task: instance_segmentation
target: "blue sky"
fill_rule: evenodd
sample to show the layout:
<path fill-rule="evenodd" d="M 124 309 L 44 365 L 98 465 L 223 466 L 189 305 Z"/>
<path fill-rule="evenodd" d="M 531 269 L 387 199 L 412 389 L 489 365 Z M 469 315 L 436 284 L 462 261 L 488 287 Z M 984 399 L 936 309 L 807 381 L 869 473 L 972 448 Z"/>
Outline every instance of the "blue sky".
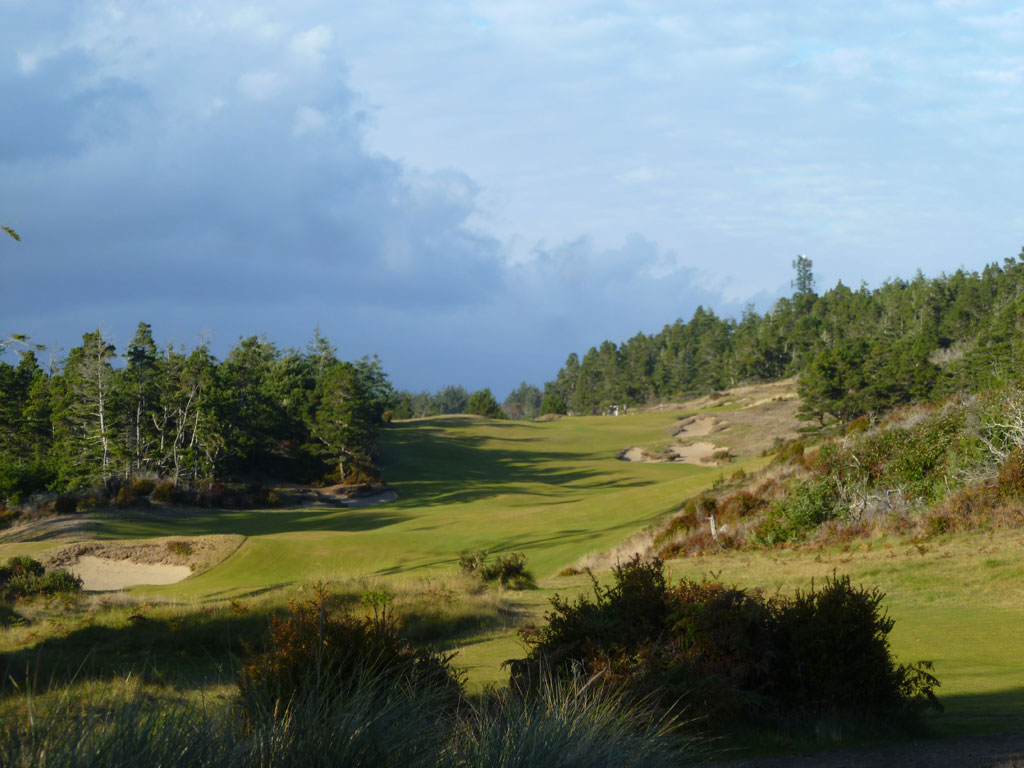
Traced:
<path fill-rule="evenodd" d="M 553 376 L 569 352 L 655 330 L 703 304 L 736 316 L 750 300 L 763 310 L 788 290 L 793 256 L 809 255 L 821 288 L 968 268 L 1018 255 L 1024 237 L 1024 4 L 975 0 L 860 2 L 453 2 L 47 2 L 0 0 L 0 221 L 19 230 L 24 242 L 0 241 L 0 332 L 22 331 L 59 351 L 96 326 L 122 349 L 141 319 L 152 324 L 157 338 L 191 346 L 206 337 L 221 355 L 242 335 L 263 334 L 283 346 L 303 346 L 318 325 L 347 358 L 378 352 L 400 388 L 491 387 L 501 398 L 522 379 L 539 384 Z"/>

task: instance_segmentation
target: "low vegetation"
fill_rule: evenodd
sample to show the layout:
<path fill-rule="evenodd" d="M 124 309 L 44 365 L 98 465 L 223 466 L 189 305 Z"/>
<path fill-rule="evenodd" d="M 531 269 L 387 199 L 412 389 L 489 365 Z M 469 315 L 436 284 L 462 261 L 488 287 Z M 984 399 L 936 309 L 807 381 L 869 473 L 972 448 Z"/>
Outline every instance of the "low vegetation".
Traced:
<path fill-rule="evenodd" d="M 718 728 L 727 723 L 735 727 L 738 718 L 798 732 L 819 727 L 822 720 L 836 720 L 849 725 L 901 721 L 929 708 L 940 709 L 934 690 L 938 684 L 927 661 L 905 666 L 895 662 L 887 638 L 894 625 L 881 606 L 883 595 L 877 590 L 853 586 L 848 577 L 831 577 L 819 588 L 766 598 L 760 593 L 708 580 L 668 583 L 661 560 L 644 561 L 638 556 L 613 570 L 614 584 L 605 587 L 594 581 L 593 597 L 553 598 L 546 624 L 522 633 L 531 650 L 526 658 L 512 662 L 512 685 L 518 690 L 531 690 L 550 675 L 562 680 L 577 674 L 600 674 L 635 697 L 656 703 L 665 709 L 681 709 Z"/>
<path fill-rule="evenodd" d="M 535 578 L 526 568 L 527 556 L 522 552 L 510 553 L 498 556 L 490 562 L 488 553 L 483 550 L 466 550 L 459 553 L 459 567 L 464 574 L 480 579 L 483 583 L 498 582 L 501 586 L 515 590 L 535 587 Z"/>
<path fill-rule="evenodd" d="M 1020 526 L 1022 519 L 1019 503 L 1024 493 L 1024 392 L 1012 386 L 972 396 L 955 396 L 933 405 L 919 405 L 897 410 L 872 425 L 867 419 L 853 422 L 840 437 L 827 438 L 811 449 L 799 440 L 779 446 L 773 465 L 762 472 L 691 498 L 654 537 L 656 549 L 665 558 L 743 548 L 843 543 L 885 532 L 920 540 L 947 533 Z M 709 522 L 714 516 L 716 531 L 713 536 Z"/>

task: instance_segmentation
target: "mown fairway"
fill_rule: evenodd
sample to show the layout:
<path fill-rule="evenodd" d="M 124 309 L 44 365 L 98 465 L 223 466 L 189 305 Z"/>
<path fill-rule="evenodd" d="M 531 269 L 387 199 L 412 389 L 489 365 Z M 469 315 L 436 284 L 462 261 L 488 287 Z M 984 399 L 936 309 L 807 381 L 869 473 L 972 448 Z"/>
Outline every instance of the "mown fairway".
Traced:
<path fill-rule="evenodd" d="M 319 579 L 340 579 L 358 575 L 415 576 L 454 570 L 459 550 L 525 551 L 531 571 L 542 581 L 589 552 L 607 549 L 658 517 L 677 508 L 680 500 L 710 483 L 722 470 L 681 464 L 639 464 L 617 460 L 618 452 L 625 447 L 665 440 L 665 427 L 677 419 L 679 413 L 651 413 L 619 417 L 575 418 L 543 423 L 493 421 L 467 416 L 452 416 L 394 424 L 382 430 L 384 477 L 401 496 L 396 502 L 355 509 L 293 508 L 274 510 L 218 511 L 196 510 L 179 514 L 133 513 L 105 518 L 95 533 L 104 540 L 233 533 L 248 537 L 236 553 L 215 568 L 172 586 L 135 588 L 138 597 L 201 600 L 245 595 Z M 0 555 L 43 550 L 53 543 L 38 543 L 0 546 Z M 728 470 L 760 460 L 755 459 L 732 464 Z"/>
<path fill-rule="evenodd" d="M 386 480 L 400 492 L 397 502 L 358 509 L 291 508 L 274 510 L 111 513 L 95 532 L 105 540 L 234 533 L 248 537 L 239 549 L 220 565 L 172 586 L 129 589 L 131 599 L 176 602 L 183 611 L 230 597 L 289 596 L 295 587 L 317 580 L 345 580 L 368 575 L 378 584 L 398 585 L 456 573 L 457 552 L 466 549 L 525 552 L 540 589 L 507 594 L 520 610 L 539 619 L 551 594 L 589 588 L 586 576 L 560 577 L 557 572 L 588 554 L 612 549 L 632 533 L 679 507 L 681 500 L 741 467 L 753 471 L 767 459 L 741 455 L 725 468 L 619 461 L 618 452 L 630 446 L 664 444 L 668 429 L 685 411 L 569 419 L 540 423 L 491 421 L 463 415 L 391 424 L 382 433 Z M 928 719 L 945 734 L 1012 728 L 1024 718 L 1024 614 L 1022 585 L 1024 533 L 1003 531 L 930 540 L 920 544 L 891 538 L 856 542 L 848 550 L 740 552 L 670 562 L 673 577 L 712 574 L 731 584 L 791 592 L 833 573 L 850 574 L 855 583 L 878 586 L 888 594 L 885 604 L 897 624 L 890 640 L 901 661 L 933 660 L 947 712 Z M 513 629 L 462 638 L 459 659 L 474 686 L 507 679 L 499 663 L 522 653 Z M 0 545 L 0 556 L 46 550 L 55 540 Z M 704 405 L 728 420 L 730 404 Z M 715 442 L 732 447 L 729 431 L 714 435 Z M 736 440 L 748 440 L 753 427 L 735 430 Z"/>

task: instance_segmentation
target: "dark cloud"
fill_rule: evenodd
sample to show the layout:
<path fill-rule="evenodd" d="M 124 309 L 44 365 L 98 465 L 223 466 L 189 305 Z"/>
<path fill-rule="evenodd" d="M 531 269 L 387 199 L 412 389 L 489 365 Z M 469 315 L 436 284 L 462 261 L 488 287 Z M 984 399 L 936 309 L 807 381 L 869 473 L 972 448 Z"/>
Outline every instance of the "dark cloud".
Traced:
<path fill-rule="evenodd" d="M 363 138 L 367 117 L 345 79 L 345 63 L 325 27 L 289 28 L 246 17 L 190 25 L 184 13 L 166 31 L 158 18 L 121 30 L 117 15 L 78 37 L 0 64 L 0 86 L 18 106 L 0 124 L 1 218 L 21 231 L 23 243 L 2 245 L 5 264 L 0 290 L 0 330 L 27 332 L 40 342 L 66 348 L 78 343 L 82 332 L 98 327 L 123 349 L 139 320 L 151 323 L 158 338 L 192 345 L 205 332 L 221 355 L 238 336 L 264 333 L 283 346 L 302 346 L 317 325 L 348 356 L 379 352 L 399 386 L 436 388 L 449 383 L 492 387 L 501 395 L 522 379 L 540 383 L 553 376 L 569 352 L 659 328 L 702 304 L 730 310 L 694 269 L 678 266 L 676 256 L 641 236 L 630 236 L 620 248 L 599 249 L 586 238 L 536 249 L 529 261 L 512 265 L 501 242 L 474 226 L 480 191 L 470 177 L 455 170 L 424 172 L 368 150 Z"/>

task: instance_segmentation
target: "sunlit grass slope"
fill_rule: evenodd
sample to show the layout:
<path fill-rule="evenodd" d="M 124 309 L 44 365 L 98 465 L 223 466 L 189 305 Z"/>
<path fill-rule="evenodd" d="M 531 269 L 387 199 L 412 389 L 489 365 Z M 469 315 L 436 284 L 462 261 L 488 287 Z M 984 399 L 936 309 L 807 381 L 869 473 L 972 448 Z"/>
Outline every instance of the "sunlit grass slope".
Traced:
<path fill-rule="evenodd" d="M 400 493 L 397 502 L 355 509 L 310 508 L 246 511 L 197 511 L 175 515 L 139 514 L 106 519 L 97 532 L 102 539 L 122 539 L 221 533 L 244 534 L 248 539 L 233 556 L 215 568 L 173 586 L 136 588 L 136 594 L 158 597 L 204 599 L 237 596 L 319 579 L 337 579 L 366 574 L 406 577 L 454 569 L 459 550 L 525 551 L 531 571 L 542 581 L 589 552 L 612 548 L 632 532 L 679 506 L 680 500 L 708 485 L 722 469 L 681 464 L 628 463 L 617 458 L 622 448 L 664 440 L 666 427 L 679 417 L 678 412 L 564 419 L 544 423 L 496 421 L 467 416 L 451 416 L 393 424 L 381 431 L 385 479 Z M 729 465 L 728 472 L 762 459 L 754 458 Z"/>

